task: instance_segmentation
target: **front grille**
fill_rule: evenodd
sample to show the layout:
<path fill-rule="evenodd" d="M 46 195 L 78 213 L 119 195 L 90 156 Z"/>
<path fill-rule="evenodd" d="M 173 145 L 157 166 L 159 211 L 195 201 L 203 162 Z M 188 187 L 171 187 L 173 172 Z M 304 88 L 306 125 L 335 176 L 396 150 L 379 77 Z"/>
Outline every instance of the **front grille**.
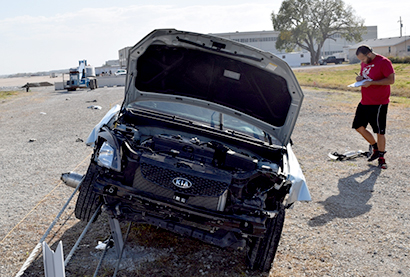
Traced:
<path fill-rule="evenodd" d="M 194 171 L 184 168 L 176 168 L 171 164 L 166 162 L 144 157 L 141 157 L 140 163 L 140 167 L 136 170 L 133 185 L 138 190 L 169 199 L 170 201 L 174 201 L 174 195 L 180 195 L 187 198 L 186 204 L 213 210 L 223 210 L 227 196 L 226 193 L 230 183 L 230 177 L 226 174 L 213 174 Z M 172 180 L 178 177 L 188 179 L 193 185 L 189 188 L 181 188 L 174 185 Z M 188 174 L 192 172 L 197 175 Z"/>
<path fill-rule="evenodd" d="M 169 201 L 173 201 L 173 198 L 175 193 L 172 189 L 165 188 L 147 180 L 142 176 L 140 168 L 139 170 L 138 168 L 135 174 L 133 187 L 139 190 L 150 194 L 169 199 Z M 219 197 L 190 196 L 185 204 L 191 205 L 211 210 L 223 210 L 223 206 L 219 203 L 227 196 L 224 194 Z"/>
<path fill-rule="evenodd" d="M 203 178 L 191 175 L 184 173 L 162 168 L 157 166 L 144 163 L 141 163 L 141 172 L 144 178 L 152 182 L 165 188 L 171 189 L 173 191 L 182 193 L 186 195 L 199 196 L 214 196 L 212 197 L 220 196 L 227 188 L 229 184 L 218 181 Z M 192 182 L 192 186 L 189 188 L 180 188 L 174 185 L 172 181 L 178 177 L 187 179 Z"/>

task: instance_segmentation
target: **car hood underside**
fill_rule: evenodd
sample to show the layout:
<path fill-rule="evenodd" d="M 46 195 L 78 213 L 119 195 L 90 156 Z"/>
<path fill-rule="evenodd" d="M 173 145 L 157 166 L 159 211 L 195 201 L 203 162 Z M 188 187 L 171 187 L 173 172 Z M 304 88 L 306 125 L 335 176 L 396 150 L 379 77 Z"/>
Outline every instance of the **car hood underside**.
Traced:
<path fill-rule="evenodd" d="M 251 123 L 271 134 L 283 145 L 288 144 L 303 98 L 303 94 L 292 71 L 287 64 L 272 54 L 232 41 L 207 35 L 185 32 L 170 29 L 168 30 L 155 30 L 136 45 L 130 50 L 126 88 L 126 92 L 123 108 L 127 107 L 131 102 L 159 99 L 167 101 L 185 102 L 191 104 L 213 109 L 234 116 Z"/>

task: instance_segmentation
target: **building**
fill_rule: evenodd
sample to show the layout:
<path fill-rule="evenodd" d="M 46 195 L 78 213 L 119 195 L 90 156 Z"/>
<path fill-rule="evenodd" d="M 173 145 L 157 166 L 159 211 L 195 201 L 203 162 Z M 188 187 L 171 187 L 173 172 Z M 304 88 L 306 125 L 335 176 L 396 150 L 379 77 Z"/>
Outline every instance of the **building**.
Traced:
<path fill-rule="evenodd" d="M 310 52 L 307 51 L 300 48 L 294 49 L 299 54 L 292 55 L 283 51 L 276 49 L 275 45 L 280 32 L 271 30 L 273 31 L 238 32 L 226 33 L 215 33 L 214 35 L 229 39 L 249 45 L 274 54 L 287 62 L 291 67 L 300 66 L 306 63 L 306 57 L 309 56 L 309 64 L 310 62 Z M 338 57 L 348 58 L 349 47 L 356 42 L 350 42 L 343 38 L 342 38 L 340 34 L 336 34 L 332 39 L 327 39 L 322 48 L 322 56 L 324 57 L 338 53 L 339 53 Z M 377 39 L 377 26 L 368 26 L 366 33 L 361 37 L 364 39 Z M 295 58 L 299 56 L 299 59 Z M 292 59 L 288 58 L 292 57 Z"/>
<path fill-rule="evenodd" d="M 275 31 L 266 31 L 244 32 L 220 33 L 215 33 L 211 35 L 213 35 L 225 38 L 242 43 L 255 47 L 264 51 L 270 52 L 275 54 L 277 53 L 282 53 L 276 49 L 275 44 L 279 35 L 279 31 Z"/>
<path fill-rule="evenodd" d="M 280 33 L 279 31 L 271 30 L 267 31 L 237 32 L 221 33 L 214 33 L 213 35 L 229 39 L 235 41 L 243 43 L 274 54 L 287 62 L 290 66 L 295 67 L 310 63 L 310 52 L 300 48 L 296 48 L 294 53 L 288 53 L 282 50 L 282 51 L 276 49 L 275 45 Z M 336 35 L 331 39 L 326 40 L 322 49 L 322 56 L 326 56 L 338 54 L 337 56 L 347 59 L 349 54 L 349 47 L 356 42 L 350 42 L 338 35 Z M 119 50 L 119 66 L 124 69 L 127 65 L 127 61 L 130 48 L 132 47 L 126 47 Z M 366 34 L 363 35 L 363 39 L 367 40 L 370 39 L 377 39 L 377 26 L 368 26 Z"/>
<path fill-rule="evenodd" d="M 128 59 L 129 51 L 132 47 L 127 47 L 123 48 L 118 51 L 119 59 L 119 64 L 121 68 L 125 68 L 127 67 L 127 63 Z"/>
<path fill-rule="evenodd" d="M 370 39 L 364 40 L 356 44 L 349 47 L 349 59 L 351 63 L 355 63 L 359 61 L 356 56 L 356 50 L 359 46 L 364 44 L 369 46 L 373 48 L 373 51 L 386 57 L 403 57 L 410 56 L 410 36 L 401 36 L 403 37 L 398 37 L 375 39 Z"/>
<path fill-rule="evenodd" d="M 98 75 L 96 76 L 105 75 L 111 75 L 119 69 L 120 69 L 119 60 L 109 60 L 105 62 L 105 64 L 99 67 L 95 67 L 95 73 Z"/>
<path fill-rule="evenodd" d="M 331 39 L 327 39 L 324 44 L 322 48 L 322 54 L 320 54 L 324 57 L 332 55 L 334 55 L 337 53 L 342 53 L 342 52 L 346 53 L 345 59 L 348 59 L 347 55 L 348 53 L 348 49 L 352 46 L 350 45 L 358 43 L 358 41 L 354 42 L 350 42 L 343 38 L 342 38 L 340 34 L 335 34 Z M 377 26 L 367 26 L 366 29 L 367 29 L 366 33 L 362 35 L 362 39 L 364 40 L 373 39 L 377 39 Z"/>

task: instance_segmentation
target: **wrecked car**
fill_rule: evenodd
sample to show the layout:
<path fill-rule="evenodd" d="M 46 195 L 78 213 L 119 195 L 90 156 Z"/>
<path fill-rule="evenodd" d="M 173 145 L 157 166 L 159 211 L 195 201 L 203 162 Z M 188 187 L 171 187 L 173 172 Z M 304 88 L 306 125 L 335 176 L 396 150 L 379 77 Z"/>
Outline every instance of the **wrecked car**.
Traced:
<path fill-rule="evenodd" d="M 118 220 L 149 224 L 223 248 L 246 249 L 246 261 L 251 269 L 269 272 L 277 250 L 285 217 L 285 210 L 297 201 L 310 201 L 310 195 L 302 172 L 291 146 L 291 135 L 302 104 L 303 93 L 290 67 L 274 55 L 240 43 L 214 36 L 169 29 L 159 29 L 152 32 L 130 49 L 125 86 L 125 97 L 122 105 L 113 107 L 93 130 L 86 143 L 94 148 L 89 167 L 81 185 L 74 213 L 79 220 L 88 221 L 102 202 L 105 211 Z"/>

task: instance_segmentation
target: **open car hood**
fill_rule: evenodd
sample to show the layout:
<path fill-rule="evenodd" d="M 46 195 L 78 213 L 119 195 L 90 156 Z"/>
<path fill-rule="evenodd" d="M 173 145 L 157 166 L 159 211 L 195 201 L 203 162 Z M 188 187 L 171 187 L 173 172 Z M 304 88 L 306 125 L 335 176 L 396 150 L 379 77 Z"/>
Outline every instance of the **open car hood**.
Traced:
<path fill-rule="evenodd" d="M 274 55 L 240 43 L 215 36 L 175 30 L 176 29 L 159 29 L 152 32 L 130 49 L 128 63 L 124 102 L 121 109 L 125 109 L 132 102 L 151 100 L 180 102 L 212 109 L 236 117 L 257 127 L 276 138 L 277 142 L 283 146 L 288 144 L 293 129 L 303 100 L 303 93 L 289 65 Z"/>

